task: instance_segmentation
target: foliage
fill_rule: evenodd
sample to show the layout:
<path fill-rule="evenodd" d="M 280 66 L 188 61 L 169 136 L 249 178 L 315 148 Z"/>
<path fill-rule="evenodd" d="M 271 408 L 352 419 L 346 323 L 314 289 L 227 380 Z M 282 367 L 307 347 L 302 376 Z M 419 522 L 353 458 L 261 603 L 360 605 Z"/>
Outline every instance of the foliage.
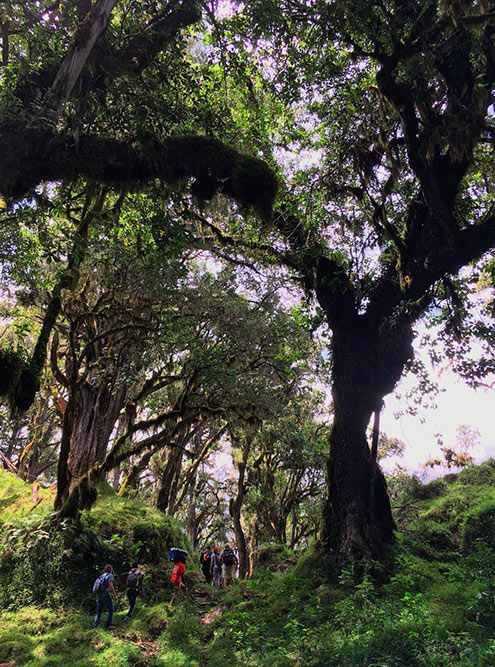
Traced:
<path fill-rule="evenodd" d="M 33 604 L 62 605 L 67 596 L 85 606 L 90 604 L 92 583 L 101 572 L 106 563 L 112 563 L 117 574 L 128 569 L 133 561 L 139 560 L 147 565 L 147 599 L 153 600 L 166 572 L 170 570 L 168 552 L 171 545 L 191 549 L 177 522 L 144 504 L 107 495 L 101 499 L 92 513 L 86 513 L 76 522 L 65 522 L 57 527 L 52 523 L 49 511 L 25 515 L 22 511 L 22 491 L 26 492 L 29 487 L 20 483 L 11 484 L 13 474 L 1 472 L 0 477 L 7 489 L 17 487 L 17 495 L 10 495 L 6 516 L 15 520 L 4 523 L 0 543 L 0 602 L 2 606 L 18 607 Z M 20 511 L 14 514 L 13 507 L 19 507 Z"/>
<path fill-rule="evenodd" d="M 12 566 L 9 575 L 16 583 L 16 598 L 9 609 L 3 609 L 0 633 L 0 660 L 30 665 L 76 664 L 81 667 L 101 664 L 197 667 L 219 667 L 225 663 L 258 667 L 295 665 L 361 667 L 366 664 L 394 667 L 488 667 L 494 662 L 495 552 L 493 541 L 484 539 L 483 524 L 492 490 L 495 461 L 465 469 L 431 490 L 427 484 L 421 492 L 417 480 L 407 488 L 418 502 L 416 515 L 407 522 L 383 568 L 373 564 L 357 578 L 355 570 L 339 568 L 317 543 L 306 549 L 288 571 L 271 565 L 290 562 L 286 549 L 276 545 L 263 545 L 264 562 L 252 578 L 209 598 L 208 608 L 216 613 L 211 625 L 201 626 L 194 595 L 170 608 L 164 574 L 168 545 L 175 524 L 139 502 L 124 499 L 113 504 L 111 495 L 102 496 L 91 512 L 82 516 L 80 533 L 72 538 L 73 549 L 85 554 L 82 541 L 90 541 L 97 549 L 102 547 L 101 558 L 117 560 L 140 552 L 139 533 L 146 524 L 147 536 L 164 558 L 155 562 L 150 554 L 143 598 L 139 598 L 135 617 L 130 625 L 124 625 L 125 603 L 118 578 L 116 584 L 120 599 L 115 618 L 116 629 L 110 633 L 90 630 L 92 608 L 84 573 L 61 579 L 52 586 L 39 574 L 40 581 L 29 581 L 28 560 L 36 558 L 36 542 L 40 540 L 57 562 L 57 540 L 42 537 L 40 520 L 21 513 L 14 522 L 30 557 L 13 563 L 7 550 L 0 553 L 0 567 Z M 11 501 L 17 503 L 30 488 L 3 472 L 1 481 L 12 490 Z M 20 583 L 24 576 L 39 593 L 44 586 L 48 596 L 30 606 L 26 589 Z M 472 523 L 473 531 L 466 554 L 459 532 Z M 191 560 L 188 571 L 193 572 L 196 566 Z M 50 566 L 43 560 L 40 571 Z"/>

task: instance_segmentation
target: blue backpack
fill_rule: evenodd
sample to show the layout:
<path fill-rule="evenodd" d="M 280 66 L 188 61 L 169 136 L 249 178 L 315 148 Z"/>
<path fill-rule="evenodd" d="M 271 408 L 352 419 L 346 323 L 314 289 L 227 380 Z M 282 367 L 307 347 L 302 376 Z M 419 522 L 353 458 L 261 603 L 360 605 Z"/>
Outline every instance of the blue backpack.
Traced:
<path fill-rule="evenodd" d="M 108 576 L 108 573 L 104 573 L 97 578 L 94 583 L 92 588 L 92 592 L 98 594 L 102 593 L 108 588 L 108 584 L 107 580 Z"/>
<path fill-rule="evenodd" d="M 185 563 L 187 559 L 188 553 L 188 551 L 178 548 L 171 548 L 170 551 L 169 555 L 170 561 L 175 563 L 180 562 Z"/>

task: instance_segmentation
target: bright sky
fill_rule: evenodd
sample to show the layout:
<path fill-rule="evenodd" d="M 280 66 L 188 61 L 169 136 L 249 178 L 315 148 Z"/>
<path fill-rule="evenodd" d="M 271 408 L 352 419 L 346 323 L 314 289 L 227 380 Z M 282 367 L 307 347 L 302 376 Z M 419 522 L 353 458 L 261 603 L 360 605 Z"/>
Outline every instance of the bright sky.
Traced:
<path fill-rule="evenodd" d="M 492 411 L 495 407 L 495 389 L 471 389 L 455 375 L 444 370 L 437 380 L 445 391 L 436 398 L 437 409 L 426 409 L 419 407 L 418 416 L 404 415 L 396 419 L 394 413 L 405 410 L 407 404 L 403 398 L 400 402 L 393 394 L 385 398 L 385 408 L 381 416 L 381 429 L 389 436 L 396 437 L 404 442 L 406 446 L 404 458 L 399 462 L 410 471 L 422 471 L 420 463 L 429 458 L 441 455 L 435 434 L 440 434 L 445 445 L 456 444 L 457 427 L 464 425 L 479 429 L 481 436 L 480 445 L 470 451 L 477 463 L 495 456 L 495 431 Z M 399 391 L 404 393 L 405 388 L 413 384 L 412 379 L 403 378 L 398 387 Z M 391 460 L 385 467 L 389 470 L 396 462 Z"/>

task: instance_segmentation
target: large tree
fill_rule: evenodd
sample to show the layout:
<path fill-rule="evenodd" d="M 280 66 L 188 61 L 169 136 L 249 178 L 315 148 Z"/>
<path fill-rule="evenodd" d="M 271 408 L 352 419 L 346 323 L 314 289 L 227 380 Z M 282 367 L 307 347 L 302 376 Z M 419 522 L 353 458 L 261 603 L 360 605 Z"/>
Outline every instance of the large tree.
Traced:
<path fill-rule="evenodd" d="M 393 389 L 412 356 L 413 325 L 435 299 L 456 299 L 452 276 L 495 246 L 495 221 L 489 203 L 494 181 L 475 177 L 492 172 L 495 17 L 484 1 L 405 0 L 321 2 L 278 1 L 241 3 L 225 27 L 211 15 L 212 28 L 207 49 L 203 40 L 188 48 L 180 30 L 200 20 L 195 2 L 168 2 L 161 11 L 150 1 L 138 13 L 133 6 L 101 0 L 91 5 L 73 2 L 26 9 L 18 3 L 3 37 L 3 60 L 8 63 L 0 126 L 0 191 L 10 200 L 19 199 L 42 181 L 87 178 L 125 187 L 193 180 L 193 191 L 204 201 L 221 191 L 268 219 L 275 194 L 275 179 L 259 155 L 285 171 L 286 181 L 274 219 L 276 234 L 261 244 L 250 226 L 235 225 L 230 211 L 228 228 L 215 225 L 213 216 L 204 216 L 203 232 L 218 244 L 237 244 L 238 252 L 256 250 L 256 257 L 289 267 L 307 292 L 315 296 L 331 335 L 334 416 L 328 465 L 329 495 L 324 518 L 324 541 L 338 559 L 382 554 L 384 544 L 392 538 L 394 525 L 383 476 L 376 464 L 378 417 L 385 396 Z M 249 158 L 217 141 L 227 137 L 254 156 Z M 367 443 L 367 427 L 375 413 L 373 446 Z M 43 353 L 38 349 L 29 370 L 37 372 Z M 191 53 L 200 54 L 192 68 Z"/>
<path fill-rule="evenodd" d="M 243 153 L 222 140 L 237 139 L 223 130 L 223 111 L 215 101 L 213 81 L 194 53 L 194 41 L 187 29 L 200 23 L 200 4 L 192 0 L 140 3 L 139 7 L 132 3 L 103 0 L 92 2 L 74 0 L 62 3 L 8 3 L 2 14 L 2 44 L 0 126 L 0 194 L 4 208 L 23 200 L 33 207 L 40 206 L 40 183 L 86 181 L 103 183 L 119 191 L 152 189 L 160 182 L 161 192 L 189 184 L 194 195 L 203 201 L 222 191 L 246 210 L 254 209 L 265 220 L 269 220 L 276 191 L 275 175 L 256 155 Z M 60 292 L 72 286 L 71 272 L 79 260 L 76 247 L 68 258 L 67 275 L 56 285 L 40 337 L 29 362 L 15 365 L 2 356 L 1 364 L 12 406 L 25 410 L 33 402 L 45 358 L 48 336 L 60 311 Z M 4 218 L 17 217 L 13 207 Z"/>
<path fill-rule="evenodd" d="M 484 2 L 389 1 L 381 2 L 252 2 L 242 6 L 226 23 L 218 39 L 218 52 L 229 64 L 232 86 L 251 120 L 250 139 L 277 159 L 287 178 L 274 221 L 283 243 L 263 244 L 268 261 L 285 263 L 316 301 L 330 330 L 334 411 L 328 466 L 329 497 L 324 515 L 323 540 L 340 561 L 370 554 L 380 556 L 386 543 L 392 539 L 394 525 L 384 479 L 375 459 L 380 414 L 385 396 L 392 391 L 413 356 L 414 323 L 434 303 L 459 301 L 453 277 L 463 266 L 476 261 L 495 246 L 495 221 L 489 201 L 493 194 L 493 96 L 495 80 L 495 17 Z M 376 417 L 371 447 L 366 433 L 373 413 Z"/>

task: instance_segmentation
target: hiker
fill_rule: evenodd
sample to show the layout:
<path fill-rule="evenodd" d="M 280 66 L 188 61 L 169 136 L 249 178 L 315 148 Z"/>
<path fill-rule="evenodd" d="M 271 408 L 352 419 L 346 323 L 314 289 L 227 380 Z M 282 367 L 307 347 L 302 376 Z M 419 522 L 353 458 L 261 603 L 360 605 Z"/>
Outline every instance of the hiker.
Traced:
<path fill-rule="evenodd" d="M 174 603 L 175 599 L 181 589 L 185 593 L 187 589 L 185 581 L 185 570 L 186 572 L 185 564 L 179 560 L 176 560 L 173 567 L 171 579 L 171 583 L 173 584 L 174 588 L 170 604 Z"/>
<path fill-rule="evenodd" d="M 222 559 L 219 553 L 219 549 L 217 546 L 213 546 L 213 552 L 211 558 L 211 568 L 213 579 L 214 587 L 218 589 L 221 585 L 222 569 Z"/>
<path fill-rule="evenodd" d="M 113 603 L 117 598 L 113 584 L 114 577 L 112 573 L 113 569 L 111 565 L 106 565 L 104 568 L 104 573 L 97 578 L 93 586 L 93 592 L 97 594 L 96 605 L 96 615 L 95 615 L 93 627 L 97 628 L 100 622 L 101 616 L 104 609 L 108 609 L 108 616 L 106 625 L 106 629 L 110 629 L 114 608 Z"/>
<path fill-rule="evenodd" d="M 123 620 L 131 620 L 137 597 L 141 592 L 141 582 L 144 575 L 139 569 L 139 564 L 135 561 L 128 572 L 124 572 L 121 576 L 126 576 L 127 595 L 129 603 L 129 611 Z"/>
<path fill-rule="evenodd" d="M 233 583 L 233 572 L 237 567 L 238 561 L 237 557 L 235 553 L 228 543 L 225 545 L 221 555 L 222 563 L 222 568 L 223 586 L 232 585 Z"/>
<path fill-rule="evenodd" d="M 210 546 L 206 546 L 200 556 L 200 563 L 203 574 L 207 583 L 211 584 L 213 578 L 212 567 L 211 558 L 212 560 L 212 551 Z"/>

